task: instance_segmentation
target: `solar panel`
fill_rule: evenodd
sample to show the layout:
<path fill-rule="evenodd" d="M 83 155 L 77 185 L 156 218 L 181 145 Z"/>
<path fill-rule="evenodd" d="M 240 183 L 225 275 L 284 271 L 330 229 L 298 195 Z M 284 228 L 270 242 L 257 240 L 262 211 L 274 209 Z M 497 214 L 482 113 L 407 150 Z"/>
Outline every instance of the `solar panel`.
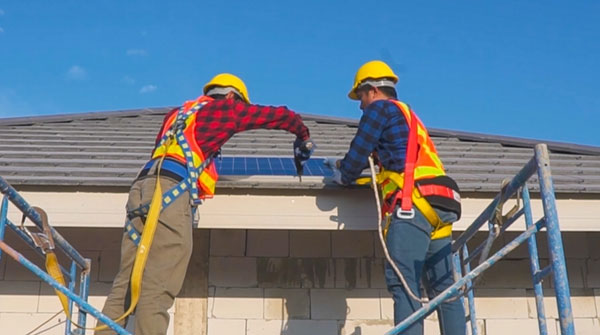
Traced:
<path fill-rule="evenodd" d="M 234 157 L 223 157 L 214 161 L 219 175 L 271 175 L 292 176 L 296 176 L 296 170 L 293 158 L 285 157 Z M 329 177 L 333 174 L 331 169 L 323 164 L 323 158 L 316 158 L 307 160 L 304 166 L 304 176 L 316 176 Z"/>

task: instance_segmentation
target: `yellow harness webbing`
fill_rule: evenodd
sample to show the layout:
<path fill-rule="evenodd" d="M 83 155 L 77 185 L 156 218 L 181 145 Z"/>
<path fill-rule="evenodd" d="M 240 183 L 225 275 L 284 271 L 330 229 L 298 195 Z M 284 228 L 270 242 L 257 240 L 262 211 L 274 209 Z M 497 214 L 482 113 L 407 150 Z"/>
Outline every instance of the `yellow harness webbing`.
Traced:
<path fill-rule="evenodd" d="M 442 221 L 437 213 L 429 203 L 420 193 L 417 187 L 414 187 L 412 193 L 412 197 L 413 205 L 424 215 L 427 220 L 434 228 L 431 234 L 431 239 L 437 239 L 449 236 L 451 235 L 452 227 L 451 223 L 446 223 Z M 376 181 L 379 186 L 386 180 L 390 180 L 395 184 L 397 188 L 402 189 L 404 183 L 404 179 L 401 174 L 393 171 L 382 171 L 376 175 Z M 371 183 L 371 177 L 363 177 L 356 180 L 356 184 L 363 185 Z M 384 230 L 384 235 L 386 235 L 390 220 L 391 213 L 385 213 L 387 221 Z"/>
<path fill-rule="evenodd" d="M 141 290 L 142 279 L 149 252 L 151 247 L 162 207 L 162 188 L 160 184 L 160 170 L 166 154 L 163 154 L 158 163 L 156 173 L 156 183 L 148 214 L 145 221 L 141 236 L 141 239 L 137 249 L 132 271 L 130 282 L 130 288 L 131 300 L 129 308 L 121 316 L 113 321 L 120 322 L 133 312 L 139 301 Z M 174 138 L 170 137 L 163 145 L 168 148 Z M 95 330 L 107 329 L 108 325 L 103 325 L 95 328 Z"/>

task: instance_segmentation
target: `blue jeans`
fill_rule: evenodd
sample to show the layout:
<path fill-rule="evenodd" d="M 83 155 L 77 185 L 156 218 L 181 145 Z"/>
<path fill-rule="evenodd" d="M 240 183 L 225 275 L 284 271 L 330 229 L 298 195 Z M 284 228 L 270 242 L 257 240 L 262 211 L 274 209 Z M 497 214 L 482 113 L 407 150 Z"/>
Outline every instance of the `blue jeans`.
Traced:
<path fill-rule="evenodd" d="M 451 237 L 441 239 L 431 240 L 430 235 L 433 227 L 429 224 L 423 214 L 415 208 L 415 217 L 411 219 L 400 219 L 393 216 L 386 238 L 386 242 L 390 255 L 402 273 L 409 287 L 417 296 L 421 297 L 421 280 L 424 283 L 428 296 L 432 298 L 453 284 L 453 266 L 451 248 Z M 421 303 L 413 300 L 408 294 L 390 264 L 386 262 L 385 269 L 385 276 L 389 292 L 393 294 L 394 306 L 394 322 L 396 325 L 421 307 Z M 446 335 L 466 335 L 465 316 L 464 307 L 459 299 L 452 302 L 442 304 L 438 311 L 441 334 Z M 423 335 L 423 319 L 410 327 L 401 334 Z M 457 219 L 456 214 L 435 209 L 437 213 L 444 222 L 453 222 Z"/>

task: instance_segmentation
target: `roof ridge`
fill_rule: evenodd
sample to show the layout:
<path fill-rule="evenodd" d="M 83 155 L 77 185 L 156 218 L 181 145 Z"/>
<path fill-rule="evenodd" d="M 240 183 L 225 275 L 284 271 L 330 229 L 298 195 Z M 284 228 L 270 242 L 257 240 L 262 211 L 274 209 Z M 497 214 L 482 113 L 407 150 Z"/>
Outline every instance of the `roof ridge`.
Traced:
<path fill-rule="evenodd" d="M 134 109 L 130 109 L 114 111 L 100 111 L 77 113 L 29 116 L 21 117 L 0 118 L 0 126 L 25 125 L 44 122 L 52 123 L 59 122 L 69 122 L 77 120 L 98 119 L 105 119 L 112 116 L 124 117 L 140 115 L 145 112 L 149 114 L 156 114 L 165 113 L 175 107 L 146 107 L 148 108 Z"/>
<path fill-rule="evenodd" d="M 548 145 L 548 149 L 553 152 L 589 155 L 600 155 L 600 146 L 592 146 L 565 142 L 541 140 L 527 138 L 462 131 L 434 128 L 428 128 L 431 136 L 436 137 L 456 138 L 462 141 L 473 141 L 491 143 L 496 143 L 506 146 L 533 148 L 536 144 L 545 143 Z M 60 122 L 69 122 L 77 120 L 100 119 L 105 119 L 113 116 L 118 117 L 137 116 L 143 114 L 158 114 L 165 113 L 174 107 L 150 107 L 139 109 L 133 109 L 114 111 L 101 111 L 80 113 L 36 116 L 5 118 L 0 118 L 0 126 L 23 125 L 45 122 L 51 123 Z M 304 113 L 300 113 L 301 117 L 307 121 L 314 121 L 322 123 L 337 124 L 351 126 L 358 126 L 359 119 L 312 114 Z"/>

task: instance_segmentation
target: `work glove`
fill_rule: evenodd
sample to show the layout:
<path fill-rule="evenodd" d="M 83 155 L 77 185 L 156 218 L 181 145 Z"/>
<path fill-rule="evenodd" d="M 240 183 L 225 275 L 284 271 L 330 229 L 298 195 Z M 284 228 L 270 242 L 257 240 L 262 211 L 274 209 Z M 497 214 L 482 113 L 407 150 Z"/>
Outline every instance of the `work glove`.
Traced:
<path fill-rule="evenodd" d="M 333 170 L 338 169 L 339 169 L 338 165 L 339 160 L 336 158 L 330 157 L 324 159 L 324 164 Z"/>
<path fill-rule="evenodd" d="M 315 150 L 316 146 L 312 140 L 308 139 L 304 141 L 297 137 L 293 144 L 294 161 L 297 173 L 301 181 L 301 177 L 303 173 L 303 167 L 305 163 L 310 157 Z"/>
<path fill-rule="evenodd" d="M 325 158 L 324 160 L 324 164 L 333 170 L 333 175 L 330 177 L 325 179 L 326 182 L 332 182 L 336 183 L 340 185 L 345 185 L 342 181 L 342 175 L 338 167 L 338 164 L 339 160 L 335 158 Z"/>

